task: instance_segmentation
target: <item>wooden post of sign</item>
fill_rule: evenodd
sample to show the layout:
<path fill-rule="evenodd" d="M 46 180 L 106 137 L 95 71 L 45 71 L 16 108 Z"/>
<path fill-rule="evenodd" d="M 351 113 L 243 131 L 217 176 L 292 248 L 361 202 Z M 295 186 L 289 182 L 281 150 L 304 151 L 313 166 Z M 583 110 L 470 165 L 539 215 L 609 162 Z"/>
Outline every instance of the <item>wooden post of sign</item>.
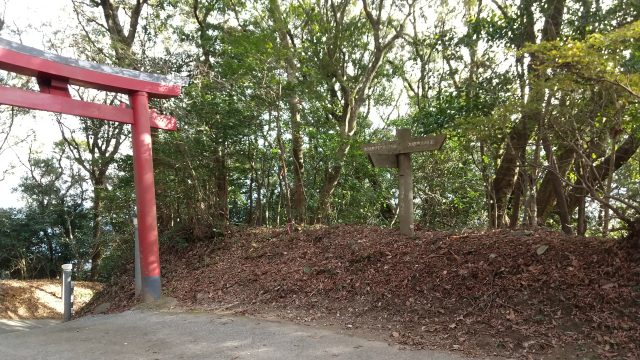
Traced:
<path fill-rule="evenodd" d="M 445 140 L 445 135 L 436 135 L 417 138 L 412 138 L 410 129 L 401 128 L 396 130 L 396 141 L 388 141 L 364 145 L 363 149 L 367 154 L 370 161 L 374 167 L 393 168 L 399 168 L 399 184 L 398 213 L 401 233 L 410 236 L 414 235 L 413 191 L 412 171 L 411 160 L 411 153 L 417 152 L 437 150 L 441 148 Z"/>
<path fill-rule="evenodd" d="M 413 197 L 413 185 L 412 176 L 411 153 L 401 153 L 397 155 L 399 172 L 399 215 L 400 229 L 401 233 L 410 236 L 414 235 Z M 396 136 L 401 147 L 409 143 L 411 136 L 410 129 L 401 128 L 396 130 Z"/>

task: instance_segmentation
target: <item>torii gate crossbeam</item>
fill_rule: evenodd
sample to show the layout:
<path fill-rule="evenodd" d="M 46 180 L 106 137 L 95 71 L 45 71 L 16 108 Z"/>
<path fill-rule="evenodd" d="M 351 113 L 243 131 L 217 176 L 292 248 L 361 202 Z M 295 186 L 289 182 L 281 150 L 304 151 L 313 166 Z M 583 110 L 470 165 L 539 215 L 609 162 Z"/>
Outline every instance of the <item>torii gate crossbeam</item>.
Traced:
<path fill-rule="evenodd" d="M 142 294 L 145 301 L 158 299 L 161 295 L 160 267 L 154 178 L 153 173 L 151 127 L 166 130 L 176 130 L 176 120 L 169 116 L 160 115 L 149 108 L 149 98 L 169 98 L 179 96 L 184 80 L 178 78 L 129 70 L 78 60 L 49 53 L 0 38 L 0 69 L 36 78 L 40 92 L 29 91 L 0 85 L 0 104 L 132 124 L 132 136 L 136 201 L 142 277 Z M 130 109 L 125 104 L 113 106 L 72 99 L 67 85 L 76 85 L 88 88 L 126 94 L 130 100 Z"/>

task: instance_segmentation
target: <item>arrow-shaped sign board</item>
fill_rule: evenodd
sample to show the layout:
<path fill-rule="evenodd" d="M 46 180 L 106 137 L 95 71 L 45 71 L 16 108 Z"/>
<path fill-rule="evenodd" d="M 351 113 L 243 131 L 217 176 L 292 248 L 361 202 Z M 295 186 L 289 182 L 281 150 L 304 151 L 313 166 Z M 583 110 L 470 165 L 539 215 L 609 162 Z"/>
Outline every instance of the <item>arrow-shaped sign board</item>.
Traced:
<path fill-rule="evenodd" d="M 412 138 L 404 144 L 402 144 L 397 141 L 388 141 L 364 145 L 363 148 L 364 152 L 369 154 L 394 155 L 404 153 L 409 153 L 425 151 L 439 150 L 442 146 L 446 137 L 445 135 L 435 135 L 416 138 Z"/>
<path fill-rule="evenodd" d="M 383 168 L 398 168 L 398 162 L 397 155 L 393 154 L 376 154 L 368 153 L 368 158 L 374 167 Z"/>
<path fill-rule="evenodd" d="M 429 136 L 417 138 L 412 138 L 408 143 L 405 148 L 400 149 L 402 153 L 406 153 L 437 150 L 441 149 L 446 137 L 445 135 L 432 135 L 434 136 Z"/>

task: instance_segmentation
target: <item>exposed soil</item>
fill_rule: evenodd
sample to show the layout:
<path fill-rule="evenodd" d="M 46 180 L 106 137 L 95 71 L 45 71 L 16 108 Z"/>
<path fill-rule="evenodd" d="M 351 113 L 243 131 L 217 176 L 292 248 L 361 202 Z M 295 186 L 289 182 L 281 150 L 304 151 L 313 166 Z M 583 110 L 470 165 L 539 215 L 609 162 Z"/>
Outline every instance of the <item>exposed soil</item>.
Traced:
<path fill-rule="evenodd" d="M 409 346 L 462 351 L 470 355 L 493 355 L 523 358 L 640 359 L 640 255 L 637 250 L 627 249 L 614 240 L 565 236 L 551 231 L 499 231 L 463 234 L 419 231 L 414 239 L 403 237 L 394 230 L 365 226 L 337 226 L 308 229 L 291 234 L 283 230 L 255 229 L 232 232 L 224 238 L 183 248 L 165 248 L 161 250 L 164 291 L 186 308 L 234 311 L 259 316 L 272 316 L 297 322 L 339 327 L 358 333 L 367 333 Z M 91 304 L 111 303 L 110 313 L 126 309 L 136 303 L 130 267 Z"/>
<path fill-rule="evenodd" d="M 32 319 L 48 319 L 61 318 L 63 310 L 63 303 L 61 299 L 61 280 L 0 280 L 0 318 L 9 319 L 19 319 L 23 320 Z M 75 286 L 74 291 L 74 310 L 78 310 L 86 304 L 93 296 L 97 292 L 102 289 L 102 284 L 93 282 L 78 282 L 74 281 Z"/>

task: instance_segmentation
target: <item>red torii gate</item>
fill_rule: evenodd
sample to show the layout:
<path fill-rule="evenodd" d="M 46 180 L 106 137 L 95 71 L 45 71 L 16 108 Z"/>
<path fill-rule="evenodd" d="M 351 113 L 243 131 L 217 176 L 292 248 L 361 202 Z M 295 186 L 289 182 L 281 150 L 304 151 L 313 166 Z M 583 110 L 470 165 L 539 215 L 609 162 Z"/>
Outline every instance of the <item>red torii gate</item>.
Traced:
<path fill-rule="evenodd" d="M 132 136 L 134 167 L 134 174 L 142 280 L 142 294 L 145 300 L 158 299 L 161 295 L 160 269 L 151 137 L 150 127 L 166 130 L 176 130 L 176 120 L 169 116 L 160 115 L 149 109 L 148 98 L 169 98 L 179 96 L 183 81 L 177 78 L 119 68 L 78 60 L 49 53 L 0 38 L 0 69 L 36 78 L 40 92 L 29 91 L 0 85 L 0 104 L 132 124 Z M 72 99 L 68 89 L 69 84 L 116 93 L 128 94 L 131 108 L 127 108 L 124 103 L 119 107 Z"/>

